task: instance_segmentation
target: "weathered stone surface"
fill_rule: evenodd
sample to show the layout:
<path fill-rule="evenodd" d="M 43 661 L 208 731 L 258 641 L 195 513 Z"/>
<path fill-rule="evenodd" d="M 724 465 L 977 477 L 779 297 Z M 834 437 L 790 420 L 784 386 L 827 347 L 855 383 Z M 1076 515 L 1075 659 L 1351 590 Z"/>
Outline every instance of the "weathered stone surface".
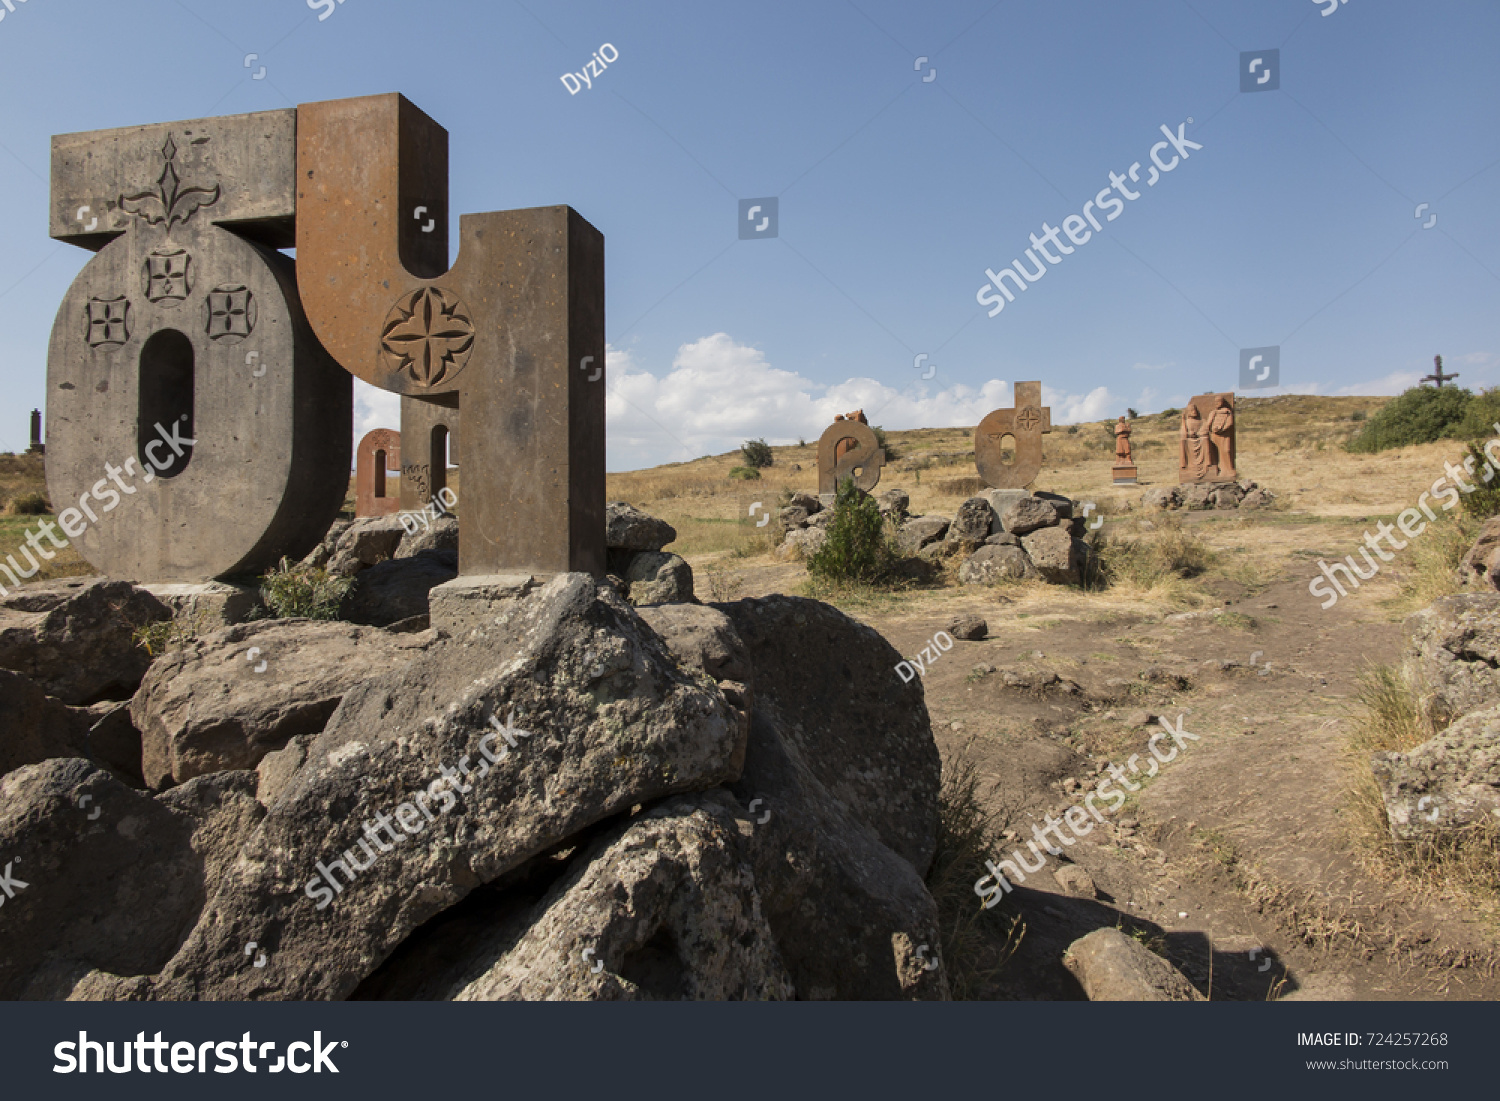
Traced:
<path fill-rule="evenodd" d="M 1065 520 L 1073 518 L 1074 503 L 1071 498 L 1051 492 L 1038 490 L 1032 494 L 1035 498 L 1050 502 L 1060 518 Z"/>
<path fill-rule="evenodd" d="M 1017 501 L 1032 496 L 1026 489 L 988 489 L 980 494 L 990 503 L 994 518 L 991 529 L 991 534 L 996 534 L 1004 531 L 1003 524 L 1001 519 L 1008 508 Z"/>
<path fill-rule="evenodd" d="M 1025 497 L 1012 502 L 1001 517 L 1001 522 L 1004 530 L 1019 537 L 1044 528 L 1055 526 L 1060 519 L 1057 510 L 1052 502 L 1036 497 Z"/>
<path fill-rule="evenodd" d="M 788 529 L 805 526 L 812 513 L 807 509 L 795 506 L 789 506 L 779 510 L 778 517 L 783 527 Z"/>
<path fill-rule="evenodd" d="M 81 579 L 29 587 L 0 601 L 0 667 L 24 674 L 46 692 L 67 704 L 82 705 L 106 698 L 125 698 L 135 691 L 152 659 L 134 640 L 133 631 L 150 623 L 171 618 L 171 610 L 153 595 L 127 582 L 98 579 Z"/>
<path fill-rule="evenodd" d="M 319 544 L 301 560 L 300 565 L 306 568 L 325 568 L 337 549 L 341 538 L 353 524 L 352 520 L 339 518 L 334 521 Z"/>
<path fill-rule="evenodd" d="M 1145 507 L 1165 510 L 1178 508 L 1181 504 L 1181 497 L 1178 487 L 1174 486 L 1167 487 L 1157 487 L 1147 490 L 1140 500 Z"/>
<path fill-rule="evenodd" d="M 420 524 L 415 530 L 407 529 L 393 556 L 398 559 L 413 557 L 425 551 L 447 551 L 456 556 L 458 552 L 459 524 L 455 517 L 445 516 L 422 523 L 416 517 L 411 521 Z"/>
<path fill-rule="evenodd" d="M 428 591 L 430 625 L 455 637 L 463 637 L 473 630 L 489 628 L 495 617 L 494 604 L 511 602 L 536 590 L 542 582 L 529 573 L 519 574 L 460 577 Z M 611 589 L 623 593 L 623 578 L 617 586 L 611 583 Z"/>
<path fill-rule="evenodd" d="M 411 931 L 485 884 L 633 805 L 731 780 L 733 759 L 742 751 L 735 713 L 719 692 L 678 669 L 658 639 L 612 589 L 580 574 L 562 574 L 532 594 L 496 603 L 491 627 L 439 643 L 404 666 L 368 679 L 351 691 L 225 871 L 180 951 L 138 996 L 157 998 L 337 998 L 347 996 Z M 257 970 L 244 965 L 243 944 L 266 936 L 269 965 Z M 488 721 L 512 722 L 510 748 Z"/>
<path fill-rule="evenodd" d="M 924 547 L 943 538 L 950 527 L 950 519 L 936 514 L 908 519 L 901 527 L 896 540 L 899 550 L 906 555 L 914 555 Z"/>
<path fill-rule="evenodd" d="M 1070 945 L 1064 957 L 1063 963 L 1077 978 L 1091 1001 L 1201 1001 L 1206 1000 L 1175 967 L 1118 929 L 1106 928 L 1096 930 Z"/>
<path fill-rule="evenodd" d="M 213 581 L 200 583 L 170 583 L 148 584 L 140 586 L 172 610 L 176 617 L 205 629 L 239 623 L 261 612 L 262 603 L 258 588 L 254 586 Z"/>
<path fill-rule="evenodd" d="M 1222 510 L 1238 508 L 1247 493 L 1238 483 L 1231 482 L 1218 485 L 1211 495 L 1214 508 Z"/>
<path fill-rule="evenodd" d="M 1079 584 L 1090 550 L 1089 546 L 1060 527 L 1039 530 L 1022 538 L 1022 545 L 1035 567 L 1047 581 L 1057 584 Z"/>
<path fill-rule="evenodd" d="M 993 546 L 1003 546 L 1020 547 L 1020 538 L 1004 531 L 990 535 L 985 541 L 986 545 Z"/>
<path fill-rule="evenodd" d="M 945 537 L 957 541 L 964 541 L 977 545 L 982 545 L 990 533 L 995 516 L 988 501 L 982 497 L 971 497 L 960 505 L 948 530 Z"/>
<path fill-rule="evenodd" d="M 754 828 L 728 794 L 717 790 L 702 795 L 672 799 L 592 845 L 528 918 L 529 925 L 518 938 L 501 936 L 480 952 L 482 973 L 450 996 L 457 1000 L 790 1000 L 795 994 L 757 892 L 748 836 Z M 604 964 L 595 974 L 589 960 Z"/>
<path fill-rule="evenodd" d="M 1470 593 L 1442 598 L 1408 618 L 1405 625 L 1409 640 L 1403 665 L 1408 680 L 1428 695 L 1428 714 L 1440 727 L 1469 712 L 1491 706 L 1500 696 L 1500 593 Z"/>
<path fill-rule="evenodd" d="M 71 710 L 45 693 L 25 676 L 0 669 L 0 776 L 24 766 L 56 758 L 88 757 L 88 712 Z"/>
<path fill-rule="evenodd" d="M 986 637 L 988 628 L 985 620 L 977 615 L 969 614 L 962 614 L 952 618 L 948 623 L 945 629 L 953 638 L 970 641 L 982 640 Z"/>
<path fill-rule="evenodd" d="M 802 493 L 796 493 L 791 497 L 790 506 L 804 509 L 811 515 L 822 511 L 822 505 L 818 497 L 810 494 Z"/>
<path fill-rule="evenodd" d="M 787 533 L 785 540 L 776 550 L 776 557 L 786 560 L 804 560 L 812 556 L 826 541 L 826 532 L 822 527 L 810 527 L 803 529 L 796 529 Z"/>
<path fill-rule="evenodd" d="M 387 515 L 357 519 L 341 532 L 325 567 L 329 573 L 340 576 L 353 576 L 362 571 L 394 557 L 406 533 L 398 516 Z"/>
<path fill-rule="evenodd" d="M 0 909 L 0 999 L 61 998 L 76 979 L 95 967 L 123 977 L 151 973 L 171 958 L 204 898 L 203 861 L 191 848 L 193 821 L 115 780 L 109 773 L 81 759 L 55 759 L 21 768 L 0 779 L 0 871 L 8 865 L 14 878 L 25 883 Z"/>
<path fill-rule="evenodd" d="M 627 503 L 611 502 L 606 505 L 606 548 L 636 551 L 660 551 L 677 538 L 677 531 L 667 522 L 651 516 Z"/>
<path fill-rule="evenodd" d="M 339 618 L 358 624 L 385 627 L 430 614 L 430 591 L 456 578 L 458 574 L 457 550 L 424 550 L 409 558 L 396 558 L 382 562 L 355 575 L 354 583 L 340 602 Z"/>
<path fill-rule="evenodd" d="M 1270 491 L 1260 487 L 1252 487 L 1246 493 L 1238 506 L 1242 509 L 1257 509 L 1270 507 L 1276 499 L 1276 495 Z"/>
<path fill-rule="evenodd" d="M 88 724 L 86 757 L 110 769 L 118 778 L 134 787 L 145 787 L 142 771 L 142 737 L 132 721 L 129 702 L 112 701 L 96 704 L 81 712 Z"/>
<path fill-rule="evenodd" d="M 899 523 L 905 520 L 908 516 L 910 501 L 909 495 L 906 491 L 898 489 L 890 489 L 880 494 L 877 498 L 878 509 L 881 513 Z"/>
<path fill-rule="evenodd" d="M 1092 878 L 1084 868 L 1075 864 L 1066 864 L 1055 869 L 1052 874 L 1055 881 L 1064 892 L 1073 896 L 1088 899 L 1098 898 L 1097 888 Z"/>
<path fill-rule="evenodd" d="M 1029 557 L 1020 547 L 987 545 L 982 547 L 963 563 L 959 570 L 959 580 L 964 585 L 988 585 L 1004 579 L 1026 579 L 1038 577 L 1039 573 Z"/>
<path fill-rule="evenodd" d="M 1206 510 L 1212 508 L 1215 488 L 1212 484 L 1194 483 L 1178 486 L 1178 493 L 1181 507 L 1191 510 Z"/>
<path fill-rule="evenodd" d="M 1393 836 L 1404 841 L 1428 841 L 1483 820 L 1500 827 L 1500 705 L 1466 714 L 1438 736 L 1408 752 L 1375 754 L 1371 766 L 1379 785 Z"/>
<path fill-rule="evenodd" d="M 946 998 L 946 972 L 927 969 L 917 949 L 926 944 L 929 959 L 938 945 L 935 907 L 921 880 L 935 848 L 940 763 L 919 686 L 889 674 L 901 657 L 878 633 L 817 602 L 781 596 L 722 605 L 746 643 L 754 673 L 754 717 L 744 774 L 731 790 L 750 813 L 756 888 L 799 998 Z"/>
<path fill-rule="evenodd" d="M 627 582 L 630 602 L 637 606 L 691 602 L 695 601 L 693 572 L 690 565 L 678 555 L 659 552 L 641 552 L 634 556 L 623 579 Z"/>
<path fill-rule="evenodd" d="M 1484 522 L 1474 543 L 1461 559 L 1458 569 L 1459 575 L 1465 584 L 1487 591 L 1500 590 L 1500 557 L 1496 556 L 1500 548 L 1500 516 L 1490 518 Z"/>
<path fill-rule="evenodd" d="M 143 738 L 143 775 L 152 788 L 221 770 L 254 768 L 265 754 L 283 746 L 292 737 L 321 731 L 345 694 L 357 684 L 421 654 L 435 641 L 432 635 L 398 635 L 345 623 L 307 620 L 267 620 L 227 628 L 197 640 L 155 662 L 131 705 L 132 717 Z"/>

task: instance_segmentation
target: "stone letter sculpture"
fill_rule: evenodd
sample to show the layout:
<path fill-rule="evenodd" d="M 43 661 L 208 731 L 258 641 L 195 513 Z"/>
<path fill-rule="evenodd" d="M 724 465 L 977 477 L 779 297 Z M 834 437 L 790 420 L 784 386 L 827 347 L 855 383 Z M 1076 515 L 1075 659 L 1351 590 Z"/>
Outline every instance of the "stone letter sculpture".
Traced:
<path fill-rule="evenodd" d="M 1180 446 L 1180 480 L 1182 484 L 1229 481 L 1239 478 L 1235 466 L 1235 431 L 1232 392 L 1194 396 L 1183 410 Z"/>
<path fill-rule="evenodd" d="M 388 493 L 387 470 L 401 470 L 401 433 L 390 429 L 381 428 L 370 431 L 362 438 L 356 450 L 356 518 L 387 516 L 401 510 L 402 495 Z"/>
<path fill-rule="evenodd" d="M 459 542 L 461 574 L 604 572 L 604 260 L 602 235 L 566 205 L 463 216 L 458 261 L 448 270 L 447 132 L 398 94 L 301 105 L 297 111 L 298 279 L 308 317 L 323 344 L 346 370 L 374 386 L 403 395 L 403 467 L 428 466 L 427 486 L 403 485 L 403 503 L 417 507 L 439 489 L 443 458 L 434 452 L 435 431 L 421 431 L 415 421 L 420 410 L 433 428 L 454 429 L 456 412 L 474 429 L 458 432 L 459 465 L 465 476 Z"/>
<path fill-rule="evenodd" d="M 1116 440 L 1116 459 L 1112 472 L 1114 485 L 1128 485 L 1137 484 L 1138 469 L 1133 462 L 1130 440 L 1131 430 L 1130 424 L 1122 414 L 1114 429 Z"/>
<path fill-rule="evenodd" d="M 297 112 L 282 111 L 55 136 L 52 145 L 50 236 L 95 252 L 65 295 L 52 331 L 47 365 L 47 487 L 64 531 L 85 559 L 107 576 L 144 582 L 190 582 L 265 570 L 285 555 L 299 558 L 323 538 L 348 491 L 353 383 L 316 340 L 299 303 L 295 262 L 275 250 L 295 244 Z"/>
<path fill-rule="evenodd" d="M 818 490 L 820 496 L 835 494 L 839 483 L 852 477 L 856 487 L 868 493 L 878 485 L 885 460 L 885 453 L 873 431 L 864 423 L 862 411 L 858 420 L 836 416 L 835 421 L 820 437 L 817 449 L 819 483 Z"/>
<path fill-rule="evenodd" d="M 1015 408 L 995 410 L 984 417 L 976 429 L 975 438 L 976 467 L 984 483 L 995 489 L 1023 489 L 1028 487 L 1040 473 L 1043 459 L 1042 435 L 1051 432 L 1050 408 L 1041 405 L 1041 383 L 1036 382 L 1017 382 L 1014 387 Z M 1003 462 L 1001 442 L 1007 434 L 1015 439 L 1015 460 L 1010 463 Z"/>

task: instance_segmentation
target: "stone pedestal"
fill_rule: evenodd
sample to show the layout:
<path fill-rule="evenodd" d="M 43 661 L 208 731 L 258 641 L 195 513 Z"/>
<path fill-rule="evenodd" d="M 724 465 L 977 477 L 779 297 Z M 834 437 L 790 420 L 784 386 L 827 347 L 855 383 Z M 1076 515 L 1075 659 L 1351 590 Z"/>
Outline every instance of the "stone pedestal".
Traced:
<path fill-rule="evenodd" d="M 1138 468 L 1133 464 L 1125 464 L 1123 465 L 1116 465 L 1112 468 L 1114 485 L 1137 485 Z"/>
<path fill-rule="evenodd" d="M 490 626 L 497 615 L 496 604 L 525 596 L 547 580 L 528 573 L 512 573 L 492 575 L 464 575 L 431 589 L 428 595 L 431 626 L 443 630 L 456 637 L 460 637 L 475 629 Z"/>

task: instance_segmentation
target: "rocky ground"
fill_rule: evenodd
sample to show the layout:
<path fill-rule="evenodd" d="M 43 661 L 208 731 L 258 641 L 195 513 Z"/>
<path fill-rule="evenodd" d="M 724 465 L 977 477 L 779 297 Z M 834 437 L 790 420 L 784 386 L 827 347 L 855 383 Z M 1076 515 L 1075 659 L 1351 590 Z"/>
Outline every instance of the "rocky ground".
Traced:
<path fill-rule="evenodd" d="M 1016 949 L 982 994 L 1001 999 L 1082 998 L 1085 990 L 1062 962 L 1069 945 L 1095 928 L 1120 927 L 1174 962 L 1203 995 L 1214 999 L 1489 999 L 1500 995 L 1495 914 L 1479 912 L 1468 899 L 1425 891 L 1389 876 L 1363 855 L 1347 819 L 1348 738 L 1358 677 L 1372 665 L 1400 665 L 1410 636 L 1395 594 L 1404 570 L 1400 561 L 1325 612 L 1306 589 L 1318 557 L 1348 554 L 1363 527 L 1279 514 L 1232 520 L 1210 513 L 1184 517 L 1193 530 L 1245 568 L 1215 571 L 1198 586 L 1196 605 L 1115 599 L 1032 582 L 1000 587 L 959 587 L 854 601 L 846 606 L 907 656 L 920 655 L 939 631 L 964 614 L 987 620 L 987 638 L 963 642 L 924 665 L 923 688 L 946 768 L 967 757 L 978 765 L 989 802 L 1021 844 L 1045 818 L 1083 800 L 1111 764 L 1142 756 L 1160 716 L 1200 736 L 1116 814 L 1020 885 L 1004 904 L 1025 926 L 1018 944 L 993 943 L 995 958 Z M 697 566 L 749 594 L 802 585 L 800 566 L 719 558 Z M 1135 519 L 1123 519 L 1106 530 L 1135 531 Z"/>

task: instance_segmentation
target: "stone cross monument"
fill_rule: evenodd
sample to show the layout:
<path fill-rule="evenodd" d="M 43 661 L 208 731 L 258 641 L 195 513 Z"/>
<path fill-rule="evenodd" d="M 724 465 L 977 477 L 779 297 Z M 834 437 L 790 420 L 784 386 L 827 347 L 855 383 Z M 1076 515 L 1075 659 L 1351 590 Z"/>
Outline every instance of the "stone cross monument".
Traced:
<path fill-rule="evenodd" d="M 1436 388 L 1441 389 L 1444 383 L 1460 377 L 1459 373 L 1445 374 L 1443 370 L 1442 357 L 1439 355 L 1434 357 L 1435 367 L 1433 374 L 1422 378 L 1420 382 L 1433 382 Z"/>
<path fill-rule="evenodd" d="M 1040 473 L 1043 459 L 1043 435 L 1051 432 L 1050 408 L 1041 405 L 1041 385 L 1039 381 L 1016 383 L 1014 387 L 1015 408 L 995 410 L 985 416 L 976 429 L 975 438 L 976 467 L 984 483 L 995 489 L 1027 489 Z M 1008 464 L 1002 458 L 1002 441 L 1007 434 L 1015 440 L 1015 459 Z"/>

